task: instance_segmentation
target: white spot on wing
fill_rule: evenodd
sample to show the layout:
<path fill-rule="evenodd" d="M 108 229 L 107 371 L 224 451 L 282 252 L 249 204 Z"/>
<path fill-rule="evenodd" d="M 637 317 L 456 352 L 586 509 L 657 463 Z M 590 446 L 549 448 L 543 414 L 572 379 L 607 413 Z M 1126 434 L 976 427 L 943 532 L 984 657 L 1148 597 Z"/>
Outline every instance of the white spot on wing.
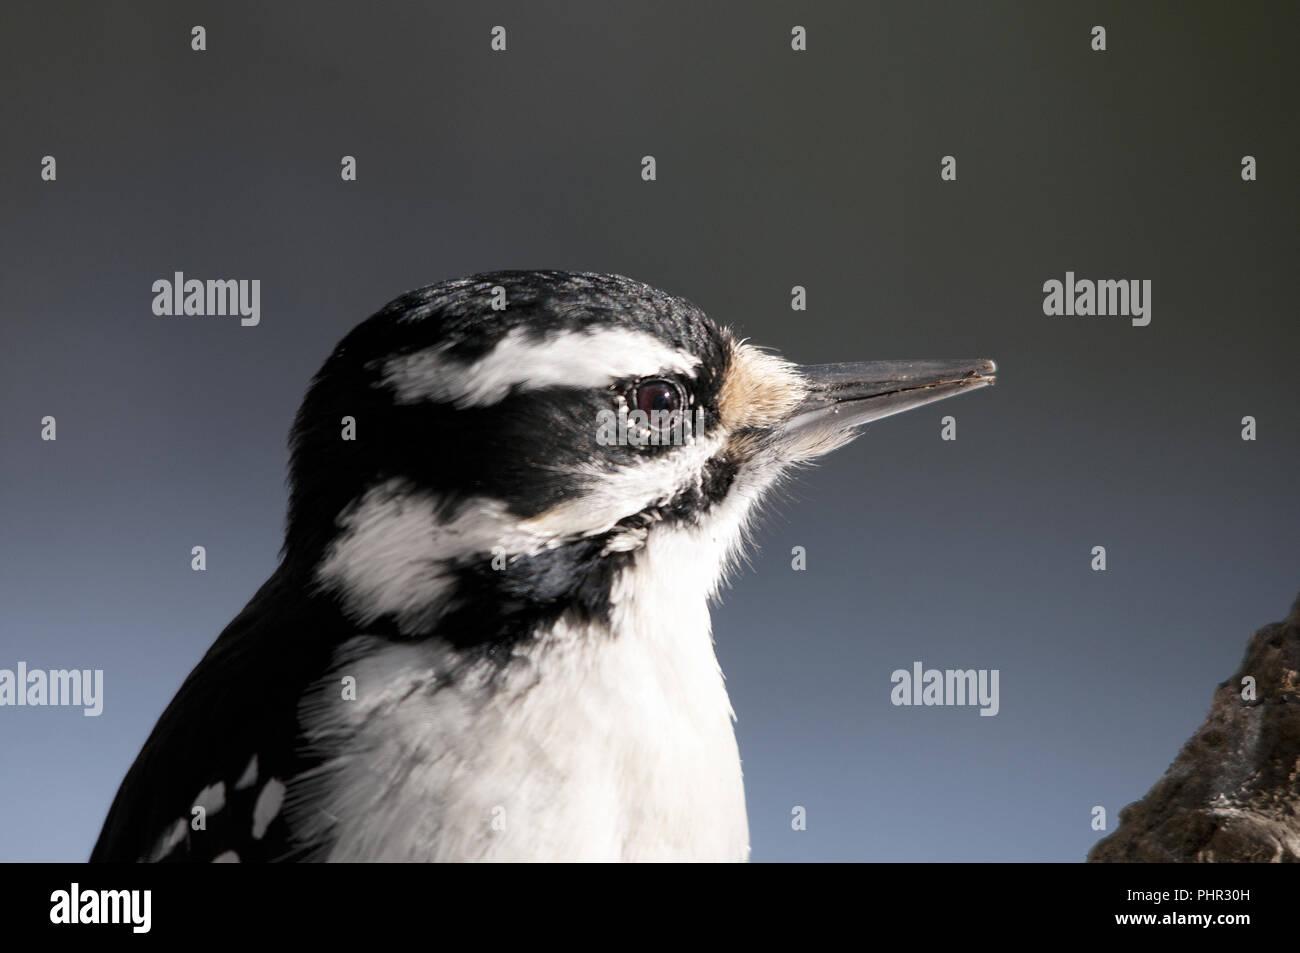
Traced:
<path fill-rule="evenodd" d="M 218 781 L 200 791 L 194 802 L 194 807 L 202 807 L 207 815 L 215 814 L 225 806 L 225 782 Z"/>
<path fill-rule="evenodd" d="M 188 819 L 182 818 L 176 821 L 161 835 L 147 858 L 148 862 L 155 862 L 169 855 L 174 849 L 185 837 L 189 828 Z"/>
<path fill-rule="evenodd" d="M 235 790 L 243 790 L 253 786 L 256 782 L 258 774 L 258 759 L 255 753 L 251 758 L 245 770 L 235 785 Z"/>
<path fill-rule="evenodd" d="M 263 837 L 269 825 L 278 814 L 282 805 L 286 789 L 284 784 L 277 779 L 273 778 L 268 781 L 259 794 L 254 807 L 253 818 L 252 835 L 255 840 Z"/>

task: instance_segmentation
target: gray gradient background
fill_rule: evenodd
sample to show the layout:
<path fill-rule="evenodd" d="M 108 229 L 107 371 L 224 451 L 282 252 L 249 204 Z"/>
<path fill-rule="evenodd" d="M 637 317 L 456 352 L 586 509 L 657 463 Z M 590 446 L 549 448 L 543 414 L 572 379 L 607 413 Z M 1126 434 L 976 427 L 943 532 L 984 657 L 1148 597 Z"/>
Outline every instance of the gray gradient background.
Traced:
<path fill-rule="evenodd" d="M 714 615 L 718 650 L 738 714 L 755 859 L 1080 860 L 1099 835 L 1088 825 L 1093 804 L 1117 810 L 1148 790 L 1207 711 L 1213 686 L 1235 668 L 1252 629 L 1283 616 L 1297 589 L 1296 184 L 1297 5 L 1290 3 L 996 4 L 491 4 L 4 4 L 0 26 L 0 666 L 105 668 L 106 710 L 0 709 L 0 860 L 84 859 L 120 779 L 182 678 L 275 566 L 283 516 L 287 429 L 309 378 L 345 331 L 406 288 L 503 266 L 623 272 L 684 296 L 793 360 L 991 356 L 1002 366 L 999 387 L 875 424 L 864 438 L 806 474 L 763 524 L 759 548 Z M 891 707 L 889 673 L 918 659 L 937 667 L 1000 668 L 1002 713 Z M 193 277 L 261 278 L 263 322 L 152 316 L 150 283 L 178 269 Z M 1089 278 L 1152 278 L 1154 320 L 1043 317 L 1041 284 L 1070 270 Z M 508 26 L 509 53 L 490 54 L 488 29 Z M 810 52 L 789 51 L 792 24 L 809 27 Z M 359 182 L 339 181 L 341 155 L 358 156 Z M 189 51 L 191 24 L 208 27 L 208 53 Z M 789 288 L 808 286 L 809 312 L 790 312 Z M 1261 181 L 1243 184 L 1238 161 L 1257 155 Z M 957 155 L 959 181 L 938 180 L 941 155 Z M 1108 26 L 1109 51 L 1089 51 L 1092 24 Z M 58 157 L 58 183 L 38 179 L 43 154 Z M 641 182 L 639 158 L 657 156 L 659 182 Z M 1259 418 L 1258 442 L 1238 439 L 1243 414 Z M 958 417 L 957 442 L 939 440 L 939 417 Z M 1088 569 L 1095 544 L 1108 547 L 1109 572 Z M 44 414 L 58 417 L 57 443 L 38 439 Z M 190 571 L 192 545 L 207 546 L 208 572 Z M 791 546 L 807 547 L 808 571 L 790 571 Z M 807 807 L 808 830 L 791 831 L 791 806 Z"/>

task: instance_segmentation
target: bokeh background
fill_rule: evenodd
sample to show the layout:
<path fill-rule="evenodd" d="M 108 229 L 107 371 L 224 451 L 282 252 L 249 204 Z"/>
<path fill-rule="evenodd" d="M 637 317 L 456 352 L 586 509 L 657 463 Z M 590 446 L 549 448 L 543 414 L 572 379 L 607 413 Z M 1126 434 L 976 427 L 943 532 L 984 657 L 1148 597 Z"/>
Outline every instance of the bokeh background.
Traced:
<path fill-rule="evenodd" d="M 758 549 L 714 616 L 718 649 L 737 714 L 755 860 L 1082 860 L 1094 840 L 1092 806 L 1116 813 L 1155 782 L 1206 712 L 1213 687 L 1236 667 L 1250 631 L 1283 616 L 1300 586 L 1296 290 L 1298 6 L 1288 3 L 492 3 L 8 3 L 0 16 L 0 667 L 104 668 L 105 711 L 0 708 L 0 860 L 84 860 L 122 775 L 180 681 L 275 566 L 283 518 L 287 430 L 310 377 L 345 331 L 405 289 L 484 270 L 539 267 L 622 272 L 692 299 L 716 317 L 798 361 L 989 356 L 1000 362 L 999 386 L 873 425 L 865 437 L 804 475 L 763 524 Z M 1001 669 L 1001 710 L 891 707 L 889 674 L 912 664 Z M 150 284 L 180 269 L 192 277 L 261 278 L 263 320 L 154 317 Z M 1041 284 L 1070 270 L 1085 278 L 1151 278 L 1154 319 L 1044 317 Z M 489 52 L 492 25 L 508 27 L 508 53 Z M 808 312 L 789 310 L 792 285 L 808 287 Z M 340 181 L 342 155 L 358 157 L 358 182 Z M 42 416 L 57 416 L 58 442 L 38 439 Z M 640 181 L 642 155 L 657 156 L 658 182 Z M 808 52 L 790 51 L 792 25 L 808 28 Z M 940 417 L 957 416 L 958 440 L 939 440 Z M 192 25 L 207 27 L 208 52 L 190 51 Z M 1107 547 L 1109 571 L 1090 571 L 1092 546 Z M 1240 180 L 1244 154 L 1258 157 L 1259 181 Z M 942 155 L 957 157 L 957 182 L 939 180 Z M 1092 25 L 1107 27 L 1108 51 L 1090 51 Z M 208 571 L 190 571 L 194 544 L 207 546 Z M 1258 417 L 1259 440 L 1239 439 L 1246 414 Z M 39 179 L 45 154 L 57 158 L 57 183 Z M 807 547 L 807 572 L 791 571 L 794 545 Z M 807 808 L 807 831 L 791 830 L 793 806 Z"/>

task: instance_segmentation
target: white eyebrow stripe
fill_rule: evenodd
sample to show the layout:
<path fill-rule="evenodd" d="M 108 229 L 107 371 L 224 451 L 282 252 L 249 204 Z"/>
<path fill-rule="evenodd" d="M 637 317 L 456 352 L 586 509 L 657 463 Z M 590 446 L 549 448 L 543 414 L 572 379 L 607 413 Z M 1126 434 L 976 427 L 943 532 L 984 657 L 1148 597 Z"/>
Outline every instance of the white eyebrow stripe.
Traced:
<path fill-rule="evenodd" d="M 508 332 L 490 353 L 468 363 L 447 356 L 440 347 L 392 358 L 383 365 L 384 381 L 403 404 L 423 401 L 454 402 L 457 407 L 486 406 L 499 402 L 516 386 L 539 388 L 550 386 L 600 387 L 620 378 L 666 372 L 690 373 L 700 362 L 699 357 L 673 348 L 649 333 L 625 328 L 601 328 L 558 333 L 539 338 L 520 327 Z"/>

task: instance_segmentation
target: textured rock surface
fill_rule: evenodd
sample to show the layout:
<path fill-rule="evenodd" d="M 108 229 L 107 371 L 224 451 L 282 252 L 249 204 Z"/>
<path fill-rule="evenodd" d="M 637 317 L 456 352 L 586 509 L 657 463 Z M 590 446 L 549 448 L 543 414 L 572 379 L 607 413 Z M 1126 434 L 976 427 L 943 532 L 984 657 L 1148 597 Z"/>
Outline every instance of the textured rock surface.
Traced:
<path fill-rule="evenodd" d="M 1169 862 L 1300 861 L 1300 602 L 1298 598 L 1286 620 L 1261 629 L 1250 638 L 1242 666 L 1233 676 L 1216 688 L 1210 713 L 1166 773 L 1141 800 L 1121 810 L 1119 829 L 1092 847 L 1089 862 Z M 1243 679 L 1252 675 L 1256 681 L 1255 700 L 1243 700 Z"/>

